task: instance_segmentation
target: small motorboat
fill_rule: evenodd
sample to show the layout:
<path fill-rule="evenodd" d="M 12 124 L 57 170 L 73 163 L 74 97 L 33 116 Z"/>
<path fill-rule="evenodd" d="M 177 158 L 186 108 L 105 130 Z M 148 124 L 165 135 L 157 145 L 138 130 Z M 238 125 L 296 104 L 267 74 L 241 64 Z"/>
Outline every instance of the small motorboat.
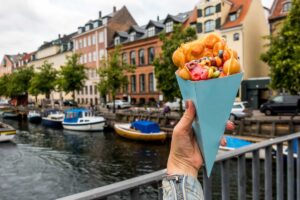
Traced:
<path fill-rule="evenodd" d="M 14 119 L 18 118 L 19 114 L 18 113 L 15 109 L 5 109 L 7 110 L 3 110 L 2 115 L 2 117 L 8 119 L 8 118 L 10 119 Z"/>
<path fill-rule="evenodd" d="M 90 110 L 83 108 L 74 108 L 65 111 L 65 116 L 63 122 L 63 128 L 68 130 L 83 131 L 102 131 L 104 128 L 106 120 L 103 117 L 99 116 L 94 116 L 92 112 Z"/>
<path fill-rule="evenodd" d="M 41 114 L 39 111 L 35 110 L 30 110 L 28 113 L 27 118 L 29 122 L 34 123 L 40 123 L 42 119 Z"/>
<path fill-rule="evenodd" d="M 62 124 L 64 117 L 64 113 L 61 111 L 57 109 L 49 109 L 44 112 L 44 117 L 42 117 L 42 125 L 54 128 L 62 128 Z"/>
<path fill-rule="evenodd" d="M 117 134 L 122 137 L 129 139 L 143 141 L 164 141 L 167 137 L 167 133 L 162 131 L 161 132 L 159 126 L 156 122 L 148 121 L 136 121 L 136 122 L 124 124 L 120 124 L 116 123 L 114 126 L 114 128 Z"/>
<path fill-rule="evenodd" d="M 7 124 L 3 123 L 0 122 L 0 142 L 9 141 L 10 141 L 14 138 L 16 134 L 16 130 L 11 126 Z"/>

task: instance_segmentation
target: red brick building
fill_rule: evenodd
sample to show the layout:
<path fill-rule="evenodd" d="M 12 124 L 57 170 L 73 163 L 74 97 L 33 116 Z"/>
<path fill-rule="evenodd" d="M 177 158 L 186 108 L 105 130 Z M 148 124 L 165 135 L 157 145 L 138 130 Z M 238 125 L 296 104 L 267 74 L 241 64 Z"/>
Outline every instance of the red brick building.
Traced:
<path fill-rule="evenodd" d="M 103 17 L 101 11 L 99 13 L 98 19 L 88 21 L 84 26 L 78 27 L 78 34 L 73 38 L 74 48 L 74 52 L 81 54 L 80 62 L 85 65 L 86 69 L 86 74 L 88 78 L 82 91 L 78 92 L 75 97 L 78 102 L 82 104 L 99 104 L 99 96 L 96 85 L 99 81 L 99 77 L 97 76 L 96 71 L 100 67 L 100 60 L 107 55 L 106 49 L 112 42 L 113 35 L 115 31 L 127 31 L 131 26 L 137 24 L 133 18 L 127 8 L 124 6 L 118 11 L 115 6 L 113 9 L 113 12 Z"/>
<path fill-rule="evenodd" d="M 290 10 L 292 5 L 292 1 L 290 0 L 274 0 L 273 4 L 271 8 L 271 12 L 269 17 L 270 29 L 271 34 L 274 35 L 278 33 L 282 27 L 283 20 L 284 20 L 287 15 L 289 10 Z"/>
<path fill-rule="evenodd" d="M 174 15 L 167 15 L 166 19 L 156 21 L 150 20 L 145 26 L 136 26 L 138 25 L 131 26 L 127 32 L 117 31 L 114 35 L 114 43 L 108 49 L 109 52 L 114 50 L 114 46 L 120 44 L 122 45 L 121 50 L 122 54 L 122 58 L 132 65 L 136 65 L 135 73 L 127 73 L 129 84 L 117 94 L 117 98 L 131 101 L 132 104 L 138 103 L 136 104 L 152 103 L 160 101 L 163 99 L 162 94 L 157 90 L 156 85 L 157 85 L 154 72 L 154 67 L 152 64 L 154 58 L 160 55 L 162 43 L 157 36 L 164 31 L 170 34 L 173 30 L 173 25 L 179 23 L 183 24 L 185 26 L 195 25 L 197 18 L 197 10 L 195 9 L 191 11 Z"/>

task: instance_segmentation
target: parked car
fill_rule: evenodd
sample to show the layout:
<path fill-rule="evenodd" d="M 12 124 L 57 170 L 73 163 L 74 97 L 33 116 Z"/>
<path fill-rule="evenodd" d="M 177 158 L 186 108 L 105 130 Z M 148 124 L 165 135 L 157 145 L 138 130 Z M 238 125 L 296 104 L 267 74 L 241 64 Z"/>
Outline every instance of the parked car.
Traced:
<path fill-rule="evenodd" d="M 130 102 L 129 102 L 122 100 L 115 100 L 115 108 L 120 109 L 126 108 L 130 108 L 131 107 Z M 106 105 L 107 108 L 109 109 L 113 108 L 113 102 L 108 102 Z"/>
<path fill-rule="evenodd" d="M 228 118 L 232 121 L 239 119 L 245 118 L 246 117 L 250 117 L 252 114 L 252 110 L 248 109 L 247 106 L 247 102 L 234 102 L 230 115 L 230 118 Z"/>
<path fill-rule="evenodd" d="M 66 100 L 64 101 L 63 102 L 64 107 L 65 106 L 69 106 L 76 107 L 78 106 L 77 102 L 73 100 Z"/>
<path fill-rule="evenodd" d="M 284 114 L 294 114 L 298 111 L 299 113 L 300 101 L 300 95 L 277 95 L 279 96 L 275 96 L 270 99 L 265 103 L 260 106 L 260 111 L 266 115 L 269 116 L 269 115 Z"/>
<path fill-rule="evenodd" d="M 171 101 L 165 103 L 164 106 L 165 107 L 167 106 L 171 109 L 169 110 L 175 111 L 179 111 L 180 109 L 180 99 L 176 99 L 176 100 L 171 102 Z M 183 100 L 182 103 L 182 108 L 185 109 L 185 105 Z"/>

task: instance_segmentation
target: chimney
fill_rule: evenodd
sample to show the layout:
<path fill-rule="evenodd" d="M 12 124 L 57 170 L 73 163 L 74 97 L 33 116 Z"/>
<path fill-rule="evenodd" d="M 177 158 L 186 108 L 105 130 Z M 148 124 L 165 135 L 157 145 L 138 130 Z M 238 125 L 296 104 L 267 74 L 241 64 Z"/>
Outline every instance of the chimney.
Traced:
<path fill-rule="evenodd" d="M 98 14 L 99 15 L 99 19 L 103 18 L 102 17 L 102 12 L 100 10 Z"/>
<path fill-rule="evenodd" d="M 159 14 L 157 17 L 157 18 L 158 23 L 160 19 L 159 18 Z"/>
<path fill-rule="evenodd" d="M 116 6 L 113 6 L 113 13 L 117 12 L 116 11 Z"/>

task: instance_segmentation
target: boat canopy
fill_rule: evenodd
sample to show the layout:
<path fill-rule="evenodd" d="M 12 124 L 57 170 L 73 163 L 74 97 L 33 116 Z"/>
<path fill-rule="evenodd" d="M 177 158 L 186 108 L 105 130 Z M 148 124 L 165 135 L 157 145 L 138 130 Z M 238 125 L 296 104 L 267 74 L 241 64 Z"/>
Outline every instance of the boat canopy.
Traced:
<path fill-rule="evenodd" d="M 90 110 L 83 108 L 71 108 L 73 109 L 69 109 L 65 111 L 65 115 L 64 122 L 77 122 L 78 118 L 86 117 L 88 116 L 92 116 L 92 112 L 91 114 Z"/>
<path fill-rule="evenodd" d="M 150 121 L 142 120 L 141 121 L 137 121 L 132 123 L 131 126 L 136 129 L 142 132 L 143 133 L 156 133 L 160 132 L 160 129 L 158 123 Z"/>
<path fill-rule="evenodd" d="M 224 137 L 226 138 L 226 141 L 227 145 L 225 146 L 232 148 L 238 148 L 246 146 L 252 144 L 251 142 L 241 139 L 228 136 Z"/>

